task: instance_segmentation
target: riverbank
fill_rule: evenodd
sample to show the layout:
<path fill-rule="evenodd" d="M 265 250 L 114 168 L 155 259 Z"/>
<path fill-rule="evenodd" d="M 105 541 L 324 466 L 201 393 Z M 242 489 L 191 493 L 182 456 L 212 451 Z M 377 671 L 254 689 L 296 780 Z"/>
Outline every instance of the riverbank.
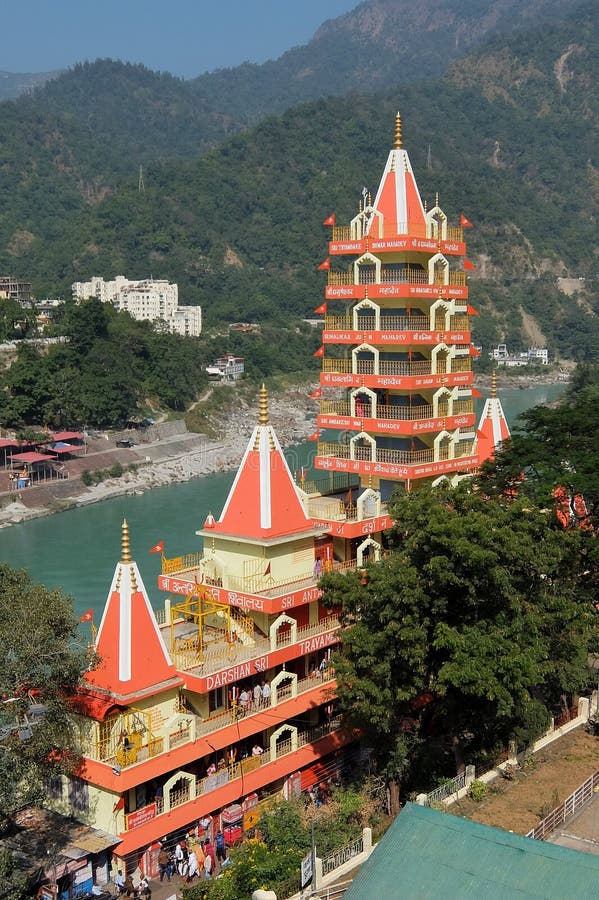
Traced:
<path fill-rule="evenodd" d="M 166 423 L 141 432 L 128 432 L 124 434 L 100 434 L 89 437 L 86 455 L 68 462 L 69 479 L 51 481 L 16 492 L 7 492 L 8 478 L 5 472 L 5 489 L 2 494 L 0 485 L 0 529 L 31 519 L 123 495 L 143 493 L 152 489 L 232 469 L 238 466 L 258 417 L 257 397 L 252 391 L 234 394 L 235 406 L 214 404 L 209 417 L 210 432 L 219 436 L 212 440 L 205 435 L 188 432 L 183 421 Z M 305 442 L 316 427 L 317 402 L 308 397 L 317 385 L 302 384 L 286 389 L 269 400 L 269 416 L 283 447 Z M 568 372 L 553 372 L 546 375 L 506 375 L 500 370 L 498 379 L 499 389 L 534 389 L 549 384 L 563 383 L 568 380 Z M 108 471 L 117 463 L 125 470 L 120 477 L 105 477 L 99 483 L 86 486 L 81 478 L 83 472 Z M 135 444 L 131 449 L 115 448 L 116 437 L 131 437 Z M 492 377 L 481 375 L 475 380 L 478 386 L 488 391 Z"/>
<path fill-rule="evenodd" d="M 140 493 L 162 486 L 184 481 L 237 467 L 244 453 L 253 429 L 258 420 L 258 403 L 241 399 L 233 416 L 229 410 L 215 411 L 211 425 L 223 438 L 211 441 L 205 435 L 188 432 L 183 421 L 163 427 L 157 426 L 147 432 L 127 433 L 135 443 L 131 449 L 114 448 L 116 435 L 98 434 L 88 439 L 87 454 L 67 463 L 70 474 L 69 480 L 52 480 L 15 492 L 0 493 L 0 529 L 31 519 L 122 495 Z M 315 401 L 308 399 L 309 389 L 293 388 L 269 400 L 269 416 L 283 447 L 304 442 L 314 430 L 317 408 Z M 108 471 L 117 462 L 125 471 L 118 477 L 107 477 L 96 484 L 86 486 L 80 477 L 83 472 Z"/>

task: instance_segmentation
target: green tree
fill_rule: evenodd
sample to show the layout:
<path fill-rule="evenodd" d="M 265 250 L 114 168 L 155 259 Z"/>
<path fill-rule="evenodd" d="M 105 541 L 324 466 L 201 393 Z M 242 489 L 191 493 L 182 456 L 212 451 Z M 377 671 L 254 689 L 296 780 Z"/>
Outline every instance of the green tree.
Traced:
<path fill-rule="evenodd" d="M 0 564 L 0 738 L 0 829 L 6 827 L 15 811 L 27 803 L 40 803 L 45 795 L 44 785 L 48 778 L 59 773 L 72 771 L 76 762 L 71 749 L 75 744 L 68 701 L 89 663 L 89 653 L 77 640 L 77 623 L 69 598 L 59 590 L 51 590 L 33 582 L 27 572 L 14 570 L 5 564 Z M 30 725 L 36 716 L 32 716 L 31 703 L 44 708 L 37 723 Z"/>
<path fill-rule="evenodd" d="M 456 768 L 520 734 L 542 730 L 549 709 L 588 682 L 587 655 L 596 637 L 592 606 L 585 585 L 584 535 L 552 527 L 551 518 L 528 502 L 486 500 L 463 487 L 454 491 L 442 488 L 399 497 L 390 505 L 396 523 L 390 533 L 391 554 L 380 562 L 368 565 L 364 579 L 359 573 L 325 575 L 321 581 L 326 605 L 342 609 L 342 641 L 336 664 L 340 703 L 349 720 L 361 727 L 391 782 L 423 788 L 433 776 L 448 775 L 450 759 Z"/>

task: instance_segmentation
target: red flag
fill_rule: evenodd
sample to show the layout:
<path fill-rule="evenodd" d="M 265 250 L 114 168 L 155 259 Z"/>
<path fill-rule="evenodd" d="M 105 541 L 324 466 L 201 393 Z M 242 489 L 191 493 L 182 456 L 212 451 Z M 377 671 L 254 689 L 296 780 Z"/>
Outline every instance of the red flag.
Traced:
<path fill-rule="evenodd" d="M 323 222 L 324 227 L 325 226 L 334 226 L 335 224 L 335 214 L 332 214 L 326 218 Z"/>
<path fill-rule="evenodd" d="M 312 441 L 316 441 L 320 438 L 320 432 L 317 428 L 308 438 L 308 440 Z"/>
<path fill-rule="evenodd" d="M 324 302 L 318 307 L 314 310 L 314 313 L 319 314 L 326 315 L 327 311 L 327 306 L 326 302 Z"/>
<path fill-rule="evenodd" d="M 480 398 L 483 396 L 481 392 L 477 389 L 473 387 L 471 393 L 473 398 Z"/>
<path fill-rule="evenodd" d="M 328 257 L 317 267 L 319 271 L 320 270 L 330 270 L 331 264 L 330 258 Z"/>
<path fill-rule="evenodd" d="M 149 552 L 152 553 L 161 553 L 161 555 L 164 551 L 164 541 L 159 541 L 158 543 L 151 548 Z"/>
<path fill-rule="evenodd" d="M 471 222 L 462 214 L 461 213 L 460 220 L 460 225 L 463 227 L 473 227 Z"/>
<path fill-rule="evenodd" d="M 472 270 L 476 269 L 476 266 L 466 258 L 464 256 L 463 265 L 465 270 Z"/>
<path fill-rule="evenodd" d="M 313 357 L 323 357 L 324 355 L 324 347 L 322 344 L 319 349 L 315 352 L 313 353 Z"/>
<path fill-rule="evenodd" d="M 83 614 L 79 617 L 79 622 L 82 622 L 93 621 L 93 617 L 94 613 L 92 608 L 90 608 Z"/>
<path fill-rule="evenodd" d="M 468 315 L 475 316 L 479 315 L 478 310 L 469 304 L 467 304 L 467 308 L 466 311 Z"/>
<path fill-rule="evenodd" d="M 271 563 L 269 562 L 265 571 L 264 575 L 270 575 L 271 573 Z"/>
<path fill-rule="evenodd" d="M 472 344 L 469 348 L 469 355 L 472 357 L 476 357 L 480 356 L 480 351 L 475 348 Z"/>
<path fill-rule="evenodd" d="M 309 395 L 311 399 L 320 399 L 322 396 L 322 392 L 321 387 L 318 387 Z"/>
<path fill-rule="evenodd" d="M 125 800 L 123 796 L 121 796 L 114 805 L 113 808 L 113 812 L 116 812 L 124 808 L 125 804 Z"/>

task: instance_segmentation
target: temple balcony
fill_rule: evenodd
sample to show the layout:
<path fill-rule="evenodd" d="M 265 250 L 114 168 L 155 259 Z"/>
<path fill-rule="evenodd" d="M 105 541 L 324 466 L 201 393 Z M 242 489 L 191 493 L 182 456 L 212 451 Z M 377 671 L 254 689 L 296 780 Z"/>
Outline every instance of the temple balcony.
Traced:
<path fill-rule="evenodd" d="M 182 705 L 169 721 L 156 725 L 162 718 L 158 707 L 143 710 L 130 708 L 126 711 L 95 725 L 95 739 L 89 740 L 81 750 L 87 766 L 101 763 L 101 768 L 94 767 L 94 780 L 100 784 L 118 777 L 118 784 L 123 788 L 150 779 L 172 767 L 174 759 L 182 764 L 209 754 L 211 749 L 220 750 L 247 738 L 325 701 L 333 695 L 336 684 L 334 670 L 330 665 L 322 676 L 300 678 L 294 673 L 283 670 L 270 680 L 271 692 L 269 703 L 242 715 L 239 706 L 216 712 L 204 718 L 186 710 Z"/>
<path fill-rule="evenodd" d="M 210 776 L 200 778 L 184 770 L 176 771 L 164 785 L 162 797 L 121 817 L 122 827 L 118 829 L 122 839 L 118 852 L 123 855 L 140 846 L 152 843 L 164 834 L 188 827 L 191 822 L 209 814 L 269 785 L 279 782 L 290 774 L 345 746 L 355 739 L 353 731 L 342 724 L 337 716 L 331 721 L 301 730 L 290 723 L 283 723 L 271 734 L 268 746 L 262 755 L 241 760 Z"/>
<path fill-rule="evenodd" d="M 338 358 L 326 357 L 322 359 L 322 368 L 321 383 L 351 386 L 384 387 L 433 387 L 445 384 L 467 384 L 471 380 L 472 370 L 471 357 L 461 356 L 419 360 L 390 360 L 382 359 L 374 353 L 370 359 L 358 358 L 355 350 L 350 358 Z M 326 378 L 329 373 L 348 377 L 341 379 Z M 465 375 L 471 377 L 453 377 Z"/>
<path fill-rule="evenodd" d="M 201 635 L 192 622 L 179 620 L 171 626 L 162 626 L 161 630 L 167 647 L 171 643 L 170 656 L 179 672 L 187 672 L 207 680 L 210 690 L 210 677 L 218 674 L 231 667 L 268 657 L 270 665 L 302 656 L 305 641 L 318 636 L 326 635 L 339 628 L 339 620 L 335 615 L 328 616 L 313 625 L 293 626 L 286 620 L 284 629 L 277 620 L 271 625 L 269 637 L 258 632 L 251 617 L 240 615 L 237 610 L 231 609 L 233 627 L 229 630 L 217 621 L 203 630 Z M 310 583 L 313 583 L 313 571 L 310 575 Z M 239 631 L 234 629 L 239 623 Z"/>
<path fill-rule="evenodd" d="M 361 309 L 356 316 L 338 316 L 326 315 L 324 321 L 324 330 L 339 331 L 365 331 L 390 332 L 407 331 L 412 332 L 425 331 L 468 331 L 470 327 L 470 321 L 467 315 L 436 316 L 431 320 L 431 316 L 419 315 L 400 316 L 394 315 L 381 315 L 377 318 L 374 314 L 367 314 L 366 309 Z"/>
<path fill-rule="evenodd" d="M 317 469 L 345 471 L 367 476 L 400 478 L 408 480 L 433 477 L 455 472 L 469 472 L 477 466 L 479 461 L 474 440 L 464 440 L 457 442 L 437 441 L 433 448 L 408 450 L 377 448 L 373 438 L 364 446 L 352 439 L 351 443 L 341 444 L 325 442 L 319 443 L 315 463 Z"/>
<path fill-rule="evenodd" d="M 336 272 L 328 271 L 327 276 L 327 286 L 378 286 L 404 284 L 427 285 L 431 287 L 448 286 L 464 286 L 468 283 L 466 273 L 462 271 L 449 271 L 446 277 L 441 274 L 435 274 L 431 279 L 427 271 L 417 268 L 395 269 L 388 271 L 383 267 L 379 280 L 373 273 L 362 270 L 357 278 L 352 271 L 346 272 Z M 387 292 L 383 292 L 383 296 L 392 296 Z M 371 296 L 375 296 L 374 292 Z"/>
<path fill-rule="evenodd" d="M 331 401 L 321 400 L 317 422 L 319 427 L 358 431 L 366 431 L 371 434 L 380 434 L 402 436 L 411 436 L 441 431 L 445 429 L 452 430 L 459 427 L 471 427 L 475 424 L 474 405 L 471 399 L 442 402 L 434 405 L 406 406 L 374 404 L 346 401 Z"/>
<path fill-rule="evenodd" d="M 413 238 L 428 238 L 438 240 L 438 229 L 433 221 L 423 226 L 405 223 L 396 223 L 396 230 L 399 238 L 404 238 L 408 235 Z M 356 231 L 356 226 L 352 227 L 351 225 L 343 226 L 336 225 L 332 227 L 331 236 L 331 242 L 345 241 L 349 241 L 361 238 L 361 234 Z M 452 226 L 446 225 L 443 229 L 442 240 L 463 242 L 463 228 L 460 226 Z M 372 234 L 371 241 L 376 240 Z"/>

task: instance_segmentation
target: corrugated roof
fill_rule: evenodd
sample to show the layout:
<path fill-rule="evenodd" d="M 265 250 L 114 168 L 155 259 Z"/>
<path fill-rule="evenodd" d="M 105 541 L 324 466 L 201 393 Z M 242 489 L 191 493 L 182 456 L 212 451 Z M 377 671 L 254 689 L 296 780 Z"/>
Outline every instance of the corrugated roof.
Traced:
<path fill-rule="evenodd" d="M 514 900 L 521 898 L 544 898 L 548 900 L 563 900 L 567 898 L 596 898 L 599 884 L 599 857 L 528 838 L 442 812 L 408 803 L 385 835 L 344 896 L 344 900 L 371 900 L 376 897 L 409 900 L 457 899 Z"/>

